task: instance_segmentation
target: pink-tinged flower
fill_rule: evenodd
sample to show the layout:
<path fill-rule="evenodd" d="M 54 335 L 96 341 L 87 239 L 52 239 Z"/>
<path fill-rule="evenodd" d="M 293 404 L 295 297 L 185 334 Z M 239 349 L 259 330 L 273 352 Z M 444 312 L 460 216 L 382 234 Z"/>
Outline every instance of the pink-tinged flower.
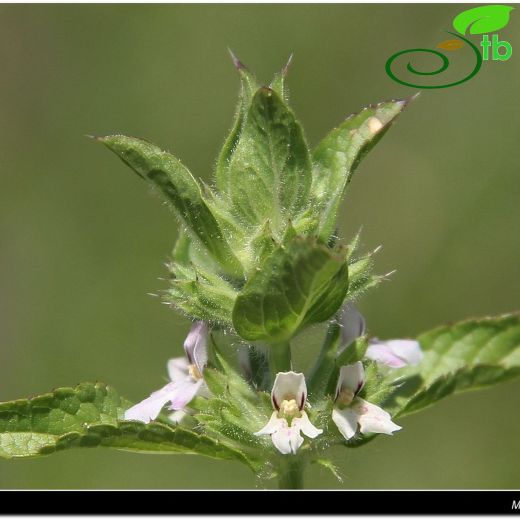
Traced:
<path fill-rule="evenodd" d="M 290 371 L 277 373 L 271 393 L 271 401 L 275 410 L 265 427 L 254 435 L 270 435 L 274 446 L 283 454 L 296 453 L 304 440 L 300 432 L 313 439 L 323 431 L 315 427 L 310 421 L 304 409 L 306 403 L 307 393 L 305 378 L 303 374 Z"/>
<path fill-rule="evenodd" d="M 365 355 L 369 359 L 393 368 L 400 368 L 408 365 L 417 366 L 422 360 L 424 355 L 418 342 L 414 340 L 395 340 L 381 341 L 374 339 L 370 343 Z"/>
<path fill-rule="evenodd" d="M 332 419 L 345 439 L 349 440 L 355 435 L 359 425 L 359 430 L 362 434 L 371 433 L 379 433 L 390 434 L 402 428 L 392 422 L 390 414 L 379 407 L 360 398 L 358 394 L 363 387 L 365 378 L 363 365 L 359 361 L 353 364 L 341 367 L 336 392 L 336 399 L 332 414 Z"/>
<path fill-rule="evenodd" d="M 365 356 L 367 358 L 392 368 L 399 368 L 409 365 L 416 366 L 423 360 L 423 353 L 418 342 L 414 340 L 398 339 L 382 341 L 375 338 L 370 340 Z M 348 303 L 342 309 L 339 320 L 341 325 L 341 334 L 342 338 L 340 352 L 344 349 L 359 337 L 365 334 L 366 327 L 366 323 L 363 317 L 354 304 Z"/>
<path fill-rule="evenodd" d="M 168 361 L 168 370 L 170 382 L 158 391 L 154 392 L 147 398 L 127 410 L 124 416 L 125 420 L 135 420 L 148 423 L 156 418 L 166 404 L 170 402 L 169 409 L 176 411 L 171 416 L 174 422 L 180 422 L 184 415 L 186 405 L 197 395 L 208 397 L 209 391 L 203 379 L 203 371 L 207 363 L 207 351 L 208 329 L 204 322 L 198 321 L 193 324 L 184 343 L 186 357 L 173 358 Z"/>

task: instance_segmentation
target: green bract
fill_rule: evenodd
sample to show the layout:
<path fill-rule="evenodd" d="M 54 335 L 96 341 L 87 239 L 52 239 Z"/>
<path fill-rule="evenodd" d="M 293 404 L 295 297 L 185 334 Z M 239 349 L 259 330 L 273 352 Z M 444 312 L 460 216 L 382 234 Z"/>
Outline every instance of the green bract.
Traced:
<path fill-rule="evenodd" d="M 326 136 L 313 152 L 309 150 L 302 128 L 284 99 L 284 78 L 286 69 L 277 75 L 270 87 L 260 86 L 240 62 L 234 60 L 241 75 L 242 88 L 234 125 L 217 160 L 214 188 L 200 184 L 182 163 L 170 154 L 143 140 L 117 135 L 98 138 L 162 195 L 171 206 L 182 227 L 170 264 L 171 284 L 164 298 L 191 318 L 201 320 L 233 331 L 244 340 L 271 343 L 289 340 L 305 325 L 324 321 L 332 317 L 344 301 L 355 296 L 360 284 L 366 287 L 377 280 L 369 275 L 371 263 L 368 256 L 358 258 L 349 290 L 348 259 L 345 249 L 340 246 L 331 247 L 338 208 L 345 188 L 361 159 L 386 131 L 406 105 L 408 101 L 391 101 L 367 108 L 352 116 Z"/>

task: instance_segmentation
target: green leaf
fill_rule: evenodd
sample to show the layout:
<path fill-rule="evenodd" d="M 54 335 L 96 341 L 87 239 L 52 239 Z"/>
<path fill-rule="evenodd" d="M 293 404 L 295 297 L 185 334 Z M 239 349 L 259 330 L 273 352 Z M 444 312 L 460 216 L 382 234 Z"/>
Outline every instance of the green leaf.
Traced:
<path fill-rule="evenodd" d="M 191 236 L 204 246 L 207 250 L 229 274 L 239 275 L 242 273 L 241 265 L 232 252 L 215 218 L 202 197 L 200 187 L 187 168 L 171 154 L 148 142 L 135 138 L 118 135 L 96 138 L 117 155 L 140 176 L 147 181 L 160 192 L 171 205 Z"/>
<path fill-rule="evenodd" d="M 227 328 L 232 326 L 231 317 L 233 305 L 238 292 L 228 279 L 218 273 L 218 267 L 210 257 L 194 245 L 189 236 L 181 230 L 172 255 L 172 261 L 166 265 L 171 275 L 169 289 L 161 292 L 161 298 L 164 302 L 171 305 L 191 319 L 203 320 L 215 326 L 223 326 Z"/>
<path fill-rule="evenodd" d="M 327 459 L 316 459 L 312 461 L 312 463 L 317 464 L 323 467 L 329 471 L 340 483 L 343 483 L 343 478 L 339 469 L 331 460 Z"/>
<path fill-rule="evenodd" d="M 100 446 L 141 453 L 170 454 L 197 454 L 219 459 L 238 460 L 250 465 L 246 458 L 237 450 L 206 435 L 198 434 L 180 427 L 171 427 L 167 425 L 155 422 L 147 424 L 133 421 L 121 421 L 117 427 L 104 425 L 94 425 L 87 428 L 87 432 L 70 434 L 59 438 L 55 450 L 75 447 L 91 447 Z M 49 447 L 44 453 L 55 451 Z"/>
<path fill-rule="evenodd" d="M 225 193 L 228 189 L 229 183 L 229 167 L 231 159 L 234 153 L 244 126 L 254 93 L 259 88 L 256 79 L 230 50 L 231 57 L 235 66 L 239 73 L 241 82 L 241 88 L 233 126 L 225 142 L 217 160 L 216 175 L 215 181 L 218 190 Z"/>
<path fill-rule="evenodd" d="M 250 245 L 251 235 L 251 230 L 244 227 L 242 223 L 231 213 L 232 209 L 229 202 L 219 194 L 212 191 L 207 191 L 204 194 L 206 204 L 217 221 L 219 226 L 234 254 L 242 264 L 244 272 L 247 272 L 255 261 L 255 251 L 252 250 Z"/>
<path fill-rule="evenodd" d="M 482 34 L 495 32 L 509 24 L 510 14 L 514 7 L 503 5 L 486 5 L 469 9 L 462 12 L 455 17 L 453 21 L 453 26 L 459 33 L 464 35 L 469 28 L 469 34 Z"/>
<path fill-rule="evenodd" d="M 345 262 L 338 271 L 327 284 L 327 288 L 324 292 L 323 297 L 317 298 L 315 302 L 307 312 L 304 323 L 306 324 L 313 323 L 320 323 L 325 321 L 335 314 L 336 311 L 340 308 L 344 301 L 348 291 L 349 285 L 349 273 L 348 264 Z"/>
<path fill-rule="evenodd" d="M 59 388 L 50 393 L 38 396 L 31 399 L 0 403 L 0 456 L 7 457 L 37 456 L 42 450 L 54 447 L 62 435 L 78 432 L 84 432 L 87 425 L 98 423 L 115 426 L 130 403 L 119 397 L 115 390 L 100 383 L 95 384 L 85 383 L 73 388 Z"/>
<path fill-rule="evenodd" d="M 187 233 L 181 229 L 179 230 L 179 234 L 172 253 L 172 259 L 177 263 L 181 265 L 186 266 L 190 264 L 191 260 L 192 241 Z"/>
<path fill-rule="evenodd" d="M 317 361 L 309 378 L 309 396 L 315 399 L 322 399 L 326 394 L 334 396 L 339 375 L 340 367 L 351 364 L 363 360 L 368 346 L 368 339 L 366 335 L 358 338 L 348 345 L 342 345 L 341 326 L 336 320 L 328 327 L 327 336 L 321 350 Z M 373 376 L 372 380 L 376 379 L 377 374 L 375 372 L 366 377 Z M 373 371 L 373 367 L 369 364 L 369 370 Z M 371 383 L 366 384 L 368 388 Z"/>
<path fill-rule="evenodd" d="M 343 249 L 335 251 L 311 238 L 297 237 L 285 246 L 278 247 L 257 271 L 253 273 L 236 299 L 233 311 L 233 322 L 236 332 L 243 338 L 251 341 L 264 340 L 270 343 L 286 341 L 292 337 L 303 325 L 327 319 L 339 308 L 345 296 L 348 280 L 348 273 L 346 267 L 346 253 Z M 342 295 L 336 290 L 338 286 L 344 291 Z M 336 276 L 341 272 L 341 280 Z M 325 311 L 330 313 L 327 317 Z"/>
<path fill-rule="evenodd" d="M 265 417 L 264 410 L 261 409 L 259 396 L 251 387 L 223 357 L 217 350 L 216 356 L 222 372 L 210 369 L 207 369 L 213 383 L 219 382 L 214 387 L 209 386 L 216 397 L 223 397 L 223 399 L 228 401 L 231 406 L 235 406 L 237 410 L 242 410 L 243 415 L 249 415 L 247 420 L 254 432 Z M 249 409 L 247 414 L 244 412 Z"/>
<path fill-rule="evenodd" d="M 269 440 L 253 435 L 256 431 L 260 430 L 267 422 L 272 412 L 270 398 L 266 401 L 260 393 L 254 391 L 246 382 L 227 362 L 216 349 L 215 351 L 217 362 L 222 371 L 211 368 L 207 368 L 204 373 L 204 377 L 213 397 L 207 400 L 201 412 L 195 416 L 204 429 L 214 433 L 220 439 L 225 439 L 227 445 L 236 447 L 247 459 L 250 465 L 257 464 L 259 468 L 265 464 L 266 448 L 271 448 Z"/>
<path fill-rule="evenodd" d="M 417 368 L 410 367 L 392 372 L 392 382 L 396 387 L 388 402 L 388 407 L 396 414 L 400 416 L 420 410 L 453 393 L 481 388 L 520 376 L 520 315 L 515 314 L 491 318 L 475 319 L 440 327 L 421 335 L 418 339 L 426 356 Z"/>
<path fill-rule="evenodd" d="M 263 263 L 273 252 L 278 245 L 273 235 L 270 220 L 267 220 L 264 224 L 253 237 L 251 241 L 251 248 L 255 253 L 256 264 L 259 265 Z"/>
<path fill-rule="evenodd" d="M 273 80 L 270 85 L 270 88 L 276 92 L 285 102 L 288 102 L 288 94 L 285 82 L 286 77 L 293 58 L 293 54 L 291 54 L 286 64 L 281 71 L 276 74 Z"/>
<path fill-rule="evenodd" d="M 53 392 L 30 398 L 0 403 L 0 432 L 35 432 L 53 435 L 57 435 L 81 429 L 84 424 L 101 423 L 116 425 L 118 419 L 122 418 L 125 409 L 130 406 L 129 402 L 120 397 L 114 389 L 101 383 L 84 383 L 72 388 L 57 388 Z"/>
<path fill-rule="evenodd" d="M 59 388 L 50 393 L 28 399 L 0 403 L 0 457 L 9 458 L 39 456 L 74 447 L 108 447 L 129 451 L 148 453 L 174 453 L 199 454 L 215 458 L 239 460 L 247 464 L 252 465 L 241 452 L 211 437 L 157 422 L 153 422 L 146 425 L 139 422 L 122 420 L 125 410 L 132 406 L 129 402 L 119 396 L 113 388 L 100 383 L 83 383 L 74 388 Z"/>
<path fill-rule="evenodd" d="M 337 211 L 345 188 L 360 161 L 381 138 L 386 132 L 396 118 L 408 104 L 408 99 L 384 102 L 377 105 L 367 107 L 357 114 L 352 115 L 337 128 L 333 129 L 318 145 L 313 154 L 313 162 L 314 166 L 313 175 L 312 194 L 321 217 L 319 235 L 322 240 L 327 241 L 334 229 Z"/>
<path fill-rule="evenodd" d="M 247 373 L 246 373 L 248 381 L 255 389 L 270 389 L 271 377 L 269 370 L 269 364 L 268 353 L 261 349 L 253 345 L 241 346 L 241 353 L 245 358 L 244 365 L 246 362 Z"/>
<path fill-rule="evenodd" d="M 181 312 L 185 313 L 189 318 L 205 321 L 211 324 L 230 328 L 232 324 L 232 312 L 237 292 L 227 280 L 204 269 L 198 264 L 183 265 L 172 261 L 168 266 L 172 276 L 170 288 L 165 291 L 162 298 L 165 302 L 170 303 Z"/>
<path fill-rule="evenodd" d="M 381 281 L 385 279 L 387 275 L 384 276 L 372 274 L 373 262 L 372 253 L 369 253 L 357 259 L 349 258 L 349 263 L 348 267 L 349 271 L 349 282 L 348 299 L 353 300 L 357 299 L 369 289 L 378 285 Z"/>
<path fill-rule="evenodd" d="M 274 232 L 280 235 L 284 230 L 287 220 L 296 217 L 308 204 L 308 197 L 311 181 L 311 167 L 308 149 L 300 126 L 289 109 L 275 91 L 263 86 L 254 95 L 243 131 L 230 163 L 229 181 L 223 196 L 229 199 L 234 214 L 248 228 L 262 226 L 269 217 Z"/>

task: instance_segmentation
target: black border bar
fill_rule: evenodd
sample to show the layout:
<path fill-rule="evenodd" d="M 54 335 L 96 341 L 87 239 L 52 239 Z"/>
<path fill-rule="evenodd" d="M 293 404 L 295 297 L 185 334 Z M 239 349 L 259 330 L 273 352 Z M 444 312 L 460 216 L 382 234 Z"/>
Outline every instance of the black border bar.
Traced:
<path fill-rule="evenodd" d="M 87 514 L 154 515 L 202 514 L 216 515 L 220 514 L 263 515 L 385 515 L 399 514 L 430 515 L 446 514 L 459 515 L 491 515 L 520 514 L 520 491 L 453 491 L 445 490 L 395 491 L 391 490 L 285 491 L 260 490 L 250 491 L 123 491 L 87 491 L 18 491 L 0 491 L 2 514 L 52 514 L 83 515 Z"/>

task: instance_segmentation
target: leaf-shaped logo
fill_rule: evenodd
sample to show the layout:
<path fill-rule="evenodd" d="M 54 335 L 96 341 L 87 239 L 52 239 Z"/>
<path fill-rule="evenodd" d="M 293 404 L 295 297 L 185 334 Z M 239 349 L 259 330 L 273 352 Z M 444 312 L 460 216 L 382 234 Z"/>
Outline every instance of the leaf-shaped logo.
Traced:
<path fill-rule="evenodd" d="M 456 16 L 453 21 L 453 26 L 459 33 L 464 35 L 469 27 L 469 34 L 482 34 L 496 31 L 504 27 L 508 24 L 512 7 L 504 5 L 487 5 L 474 8 L 464 11 Z"/>

